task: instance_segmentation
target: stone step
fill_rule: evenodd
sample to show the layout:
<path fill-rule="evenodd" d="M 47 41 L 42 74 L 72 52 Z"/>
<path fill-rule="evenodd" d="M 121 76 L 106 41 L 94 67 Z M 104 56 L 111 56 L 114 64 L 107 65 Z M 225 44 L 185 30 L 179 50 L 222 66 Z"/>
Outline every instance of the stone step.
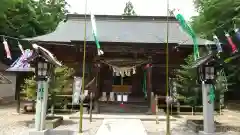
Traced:
<path fill-rule="evenodd" d="M 94 114 L 92 115 L 92 119 L 138 119 L 142 120 L 155 121 L 156 119 L 156 115 L 144 115 L 134 114 L 130 114 L 122 113 L 124 114 L 118 113 L 114 113 L 116 114 Z M 69 119 L 79 119 L 80 117 L 79 112 L 78 112 L 74 114 L 69 117 Z M 158 116 L 158 120 L 161 121 L 165 121 L 166 119 L 166 118 L 165 114 L 159 114 Z M 83 118 L 85 119 L 89 119 L 90 114 L 83 114 Z M 175 118 L 171 116 L 170 115 L 170 120 L 172 121 L 176 121 L 176 118 Z"/>

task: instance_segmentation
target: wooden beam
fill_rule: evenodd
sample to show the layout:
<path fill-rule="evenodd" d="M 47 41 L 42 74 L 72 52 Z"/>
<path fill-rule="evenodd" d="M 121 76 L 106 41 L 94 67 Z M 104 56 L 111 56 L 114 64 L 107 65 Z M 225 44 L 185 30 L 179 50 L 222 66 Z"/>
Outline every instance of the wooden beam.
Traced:
<path fill-rule="evenodd" d="M 165 68 L 166 66 L 166 64 L 154 64 L 151 66 L 156 67 Z M 176 65 L 172 64 L 171 66 L 171 64 L 167 66 L 170 68 L 179 68 L 180 66 L 181 65 Z"/>

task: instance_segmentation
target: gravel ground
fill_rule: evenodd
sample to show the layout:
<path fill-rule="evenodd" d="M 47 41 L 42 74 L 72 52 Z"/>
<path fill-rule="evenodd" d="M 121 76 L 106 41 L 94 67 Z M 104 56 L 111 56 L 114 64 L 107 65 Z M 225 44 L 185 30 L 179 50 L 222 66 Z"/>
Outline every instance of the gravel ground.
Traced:
<path fill-rule="evenodd" d="M 164 121 L 160 121 L 157 125 L 155 121 L 142 121 L 143 124 L 148 134 L 149 135 L 165 135 L 166 131 L 165 133 L 166 127 L 166 122 Z M 171 129 L 171 133 L 173 133 L 170 135 L 198 135 L 198 134 L 194 132 L 185 126 L 186 125 L 184 121 L 185 120 L 179 120 L 175 121 L 171 121 L 170 125 Z M 225 133 L 220 133 L 216 135 L 240 135 L 240 133 L 234 132 L 227 132 Z"/>
<path fill-rule="evenodd" d="M 10 105 L 6 106 L 0 106 L 0 135 L 20 135 L 24 133 L 30 129 L 30 128 L 26 127 L 26 125 L 23 121 L 28 121 L 32 119 L 35 115 L 27 114 L 22 114 L 18 115 L 13 113 L 17 111 L 16 110 L 14 105 Z M 143 124 L 148 134 L 149 135 L 165 135 L 166 124 L 164 121 L 160 121 L 159 124 L 156 124 L 155 121 L 142 121 Z M 172 135 L 197 135 L 197 134 L 185 127 L 185 123 L 183 119 L 179 119 L 178 121 L 172 121 L 171 123 L 171 127 Z M 102 120 L 94 120 L 91 124 L 88 119 L 84 119 L 86 120 L 83 120 L 83 127 L 84 135 L 93 135 L 95 134 L 102 123 Z M 240 113 L 238 112 L 227 112 L 226 111 L 227 115 L 220 116 L 222 122 L 230 123 L 234 123 L 234 125 L 237 125 L 240 118 L 239 119 Z M 66 129 L 78 132 L 79 125 L 77 120 L 65 120 L 63 124 L 64 125 L 62 125 L 55 129 L 56 130 Z M 225 133 L 220 134 L 222 135 L 240 135 L 240 133 L 232 132 L 229 132 Z M 234 121 L 232 117 L 234 117 Z"/>
<path fill-rule="evenodd" d="M 25 121 L 33 120 L 34 116 L 33 114 L 19 114 L 21 115 L 14 113 L 16 112 L 16 108 L 14 104 L 10 105 L 4 105 L 0 106 L 0 135 L 19 135 L 26 134 L 27 131 L 31 129 L 27 127 Z M 83 129 L 86 135 L 94 135 L 100 126 L 102 122 L 102 120 L 92 120 L 94 121 L 90 123 L 88 119 L 84 119 L 83 122 Z M 75 131 L 77 132 L 79 128 L 79 122 L 76 120 L 65 120 L 62 125 L 55 129 L 55 130 L 66 129 L 70 130 Z"/>
<path fill-rule="evenodd" d="M 30 120 L 33 118 L 33 115 L 28 115 L 24 114 L 18 115 L 13 113 L 16 112 L 14 105 L 9 105 L 7 106 L 1 106 L 0 109 L 0 135 L 20 135 L 25 132 L 25 131 L 29 129 L 29 128 L 26 127 L 23 121 Z"/>

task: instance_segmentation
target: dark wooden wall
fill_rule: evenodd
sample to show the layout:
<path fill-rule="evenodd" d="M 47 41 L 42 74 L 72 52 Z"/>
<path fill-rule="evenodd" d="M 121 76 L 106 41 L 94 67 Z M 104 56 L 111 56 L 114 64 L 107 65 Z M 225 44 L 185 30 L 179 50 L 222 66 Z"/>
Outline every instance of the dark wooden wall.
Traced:
<path fill-rule="evenodd" d="M 102 43 L 103 49 L 105 52 L 103 59 L 106 58 L 122 57 L 135 58 L 148 58 L 150 55 L 152 58 L 152 62 L 153 66 L 152 71 L 152 90 L 164 96 L 166 89 L 166 57 L 165 46 L 161 44 L 156 45 L 146 44 L 142 45 L 134 44 L 123 44 L 109 43 L 105 45 Z M 77 48 L 73 46 L 67 46 L 47 45 L 41 44 L 48 49 L 56 56 L 58 60 L 62 61 L 65 64 L 75 69 L 80 76 L 82 71 L 83 50 L 79 44 L 80 48 Z M 184 64 L 184 58 L 193 50 L 190 48 L 184 48 L 179 51 L 176 51 L 173 46 L 170 45 L 169 52 L 169 75 L 172 76 L 172 69 L 179 68 L 180 64 Z M 112 78 L 112 72 L 108 66 L 103 64 L 103 66 L 100 71 L 100 82 L 101 86 L 100 87 L 101 91 L 110 91 L 113 83 Z M 143 69 L 144 65 L 137 69 L 137 74 L 133 75 L 132 88 L 133 93 L 139 93 L 136 91 L 142 91 Z M 96 50 L 95 45 L 88 45 L 87 49 L 86 58 L 86 64 L 91 67 L 93 64 L 96 57 Z"/>

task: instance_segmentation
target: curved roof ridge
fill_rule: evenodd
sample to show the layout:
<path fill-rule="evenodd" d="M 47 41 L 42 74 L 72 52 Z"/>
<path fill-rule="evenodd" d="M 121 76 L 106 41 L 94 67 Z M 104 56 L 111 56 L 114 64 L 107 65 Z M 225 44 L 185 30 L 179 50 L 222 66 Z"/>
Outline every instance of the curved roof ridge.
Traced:
<path fill-rule="evenodd" d="M 95 18 L 98 20 L 124 20 L 135 21 L 133 20 L 138 21 L 165 21 L 167 20 L 167 16 L 135 16 L 119 15 L 95 15 Z M 85 19 L 85 14 L 67 14 L 66 19 L 65 21 L 69 20 L 78 19 Z M 177 21 L 175 17 L 174 16 L 170 16 L 168 17 L 169 21 Z M 86 16 L 88 20 L 90 20 L 90 16 L 88 13 Z"/>

